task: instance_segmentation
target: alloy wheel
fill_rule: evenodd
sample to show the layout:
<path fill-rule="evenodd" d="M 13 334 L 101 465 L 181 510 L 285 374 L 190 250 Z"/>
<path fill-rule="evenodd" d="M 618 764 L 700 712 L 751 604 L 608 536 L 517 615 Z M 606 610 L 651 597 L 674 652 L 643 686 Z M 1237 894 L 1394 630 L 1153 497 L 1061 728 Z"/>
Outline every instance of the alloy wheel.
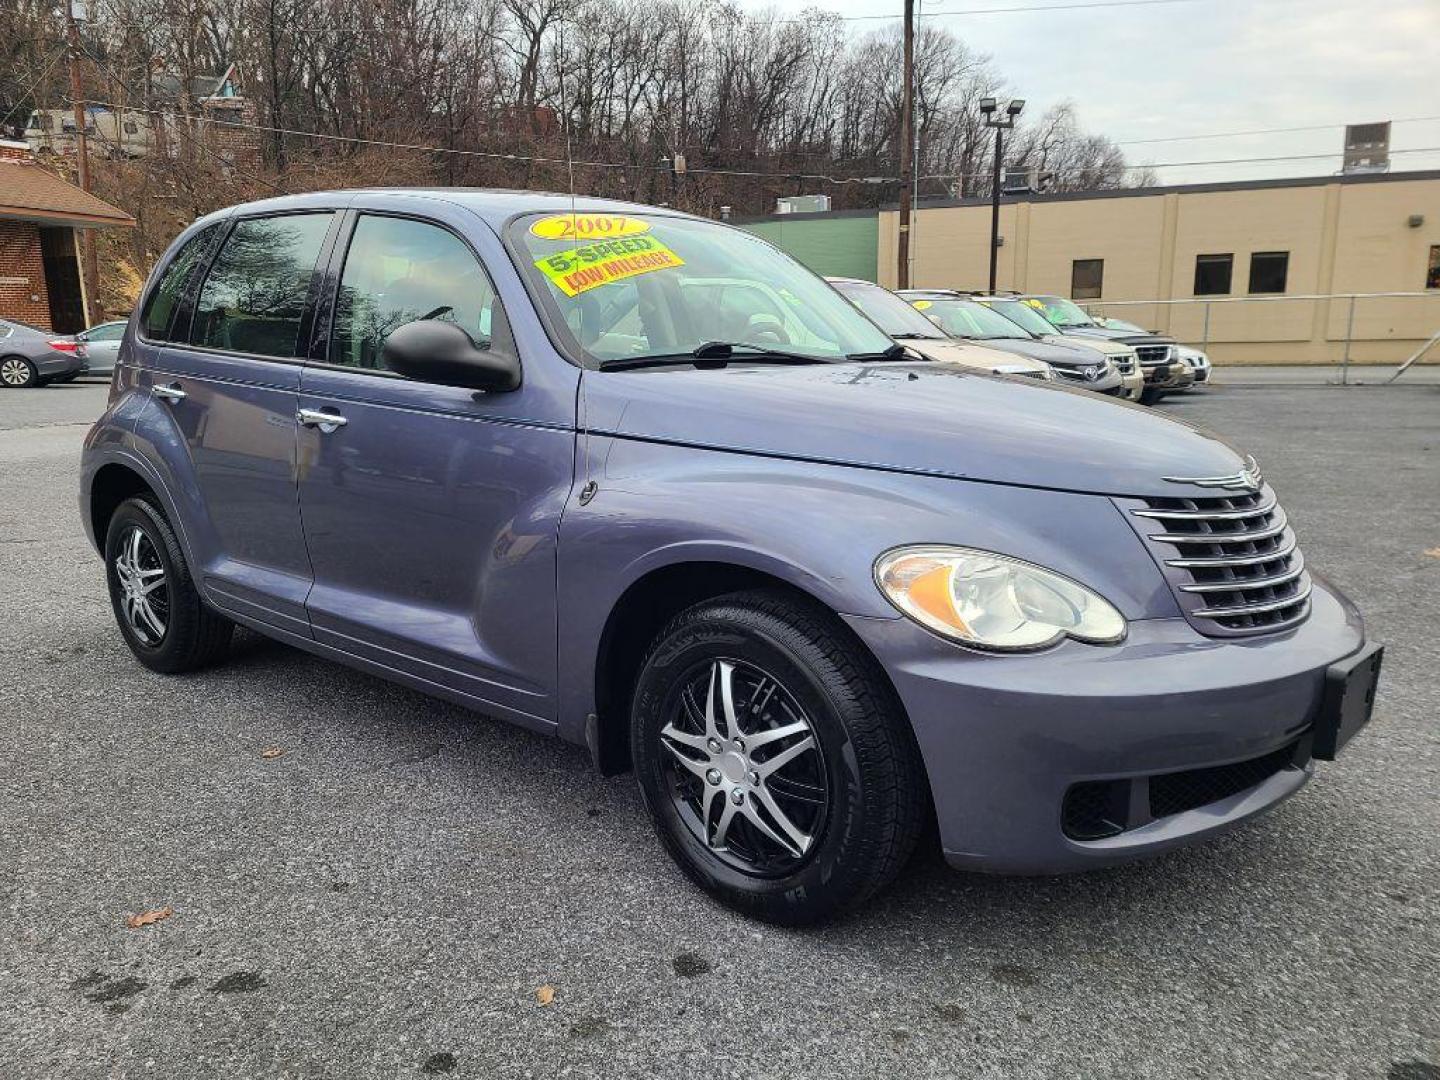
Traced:
<path fill-rule="evenodd" d="M 0 363 L 0 382 L 9 387 L 23 387 L 29 384 L 33 377 L 30 365 L 25 360 L 15 357 L 9 357 Z"/>
<path fill-rule="evenodd" d="M 113 563 L 116 572 L 120 610 L 130 630 L 144 645 L 155 647 L 163 641 L 170 615 L 170 599 L 165 570 L 153 541 L 140 527 L 131 525 L 122 536 L 118 554 Z"/>
<path fill-rule="evenodd" d="M 696 666 L 681 680 L 667 710 L 668 722 L 660 732 L 667 783 L 677 812 L 695 838 L 726 863 L 749 874 L 769 877 L 792 873 L 810 854 L 824 827 L 829 799 L 829 781 L 815 730 L 803 707 L 774 675 L 740 660 L 717 659 Z"/>

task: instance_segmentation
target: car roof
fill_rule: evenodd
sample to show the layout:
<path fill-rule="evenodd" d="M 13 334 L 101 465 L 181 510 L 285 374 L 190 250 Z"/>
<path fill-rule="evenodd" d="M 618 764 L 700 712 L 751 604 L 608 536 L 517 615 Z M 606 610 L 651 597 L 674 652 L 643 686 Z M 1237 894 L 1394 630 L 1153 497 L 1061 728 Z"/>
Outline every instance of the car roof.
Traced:
<path fill-rule="evenodd" d="M 220 212 L 220 216 L 232 214 L 282 213 L 286 211 L 344 206 L 359 196 L 388 209 L 414 209 L 419 202 L 442 202 L 467 208 L 496 229 L 519 214 L 536 212 L 617 213 L 655 215 L 710 221 L 672 209 L 632 202 L 553 192 L 474 188 L 377 188 L 341 189 L 278 197 L 236 205 Z"/>

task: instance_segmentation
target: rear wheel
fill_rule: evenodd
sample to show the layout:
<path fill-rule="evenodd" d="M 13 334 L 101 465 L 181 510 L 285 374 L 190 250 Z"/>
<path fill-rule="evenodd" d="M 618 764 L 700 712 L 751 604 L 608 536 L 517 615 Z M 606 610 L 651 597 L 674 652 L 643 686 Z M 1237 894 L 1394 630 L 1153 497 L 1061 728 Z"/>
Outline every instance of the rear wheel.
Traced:
<path fill-rule="evenodd" d="M 125 641 L 142 664 L 159 672 L 176 673 L 203 667 L 217 660 L 228 647 L 234 624 L 206 606 L 196 588 L 175 534 L 159 507 L 148 498 L 139 495 L 122 503 L 111 517 L 105 543 L 107 578 L 115 617 Z"/>
<path fill-rule="evenodd" d="M 0 359 L 0 384 L 8 388 L 27 388 L 41 384 L 36 368 L 29 360 L 20 356 L 7 356 Z"/>
<path fill-rule="evenodd" d="M 644 798 L 664 846 L 688 876 L 717 899 L 749 915 L 786 924 L 816 923 L 859 905 L 891 881 L 910 856 L 923 827 L 927 789 L 907 719 L 874 661 L 825 610 L 778 592 L 756 591 L 711 600 L 678 615 L 658 637 L 641 667 L 632 718 L 632 754 Z"/>

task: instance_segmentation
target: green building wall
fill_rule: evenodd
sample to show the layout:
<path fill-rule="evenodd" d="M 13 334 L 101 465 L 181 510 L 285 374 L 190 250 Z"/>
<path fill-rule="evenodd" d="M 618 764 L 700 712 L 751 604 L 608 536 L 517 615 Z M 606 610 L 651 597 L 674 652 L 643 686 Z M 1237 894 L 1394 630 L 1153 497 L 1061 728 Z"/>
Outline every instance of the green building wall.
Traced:
<path fill-rule="evenodd" d="M 782 215 L 762 219 L 734 222 L 737 226 L 766 239 L 821 275 L 854 277 L 869 280 L 875 280 L 878 256 L 878 215 L 872 211 Z"/>

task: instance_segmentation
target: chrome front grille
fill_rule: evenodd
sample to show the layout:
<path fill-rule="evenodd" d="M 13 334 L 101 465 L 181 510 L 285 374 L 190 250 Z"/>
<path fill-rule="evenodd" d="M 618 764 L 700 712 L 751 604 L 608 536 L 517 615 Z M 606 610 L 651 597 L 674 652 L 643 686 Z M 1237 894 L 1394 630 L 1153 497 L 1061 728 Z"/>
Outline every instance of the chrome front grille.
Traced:
<path fill-rule="evenodd" d="M 1165 345 L 1141 345 L 1136 347 L 1136 352 L 1141 364 L 1147 366 L 1152 366 L 1164 363 L 1170 359 L 1171 346 Z"/>
<path fill-rule="evenodd" d="M 1172 497 L 1117 500 L 1159 563 L 1187 619 L 1202 632 L 1212 636 L 1237 636 L 1282 630 L 1302 621 L 1308 613 L 1311 581 L 1285 514 L 1268 485 L 1258 491 L 1203 498 Z"/>
<path fill-rule="evenodd" d="M 1132 353 L 1125 353 L 1121 354 L 1115 354 L 1111 358 L 1116 368 L 1122 376 L 1127 376 L 1133 374 L 1137 360 L 1136 354 Z"/>

